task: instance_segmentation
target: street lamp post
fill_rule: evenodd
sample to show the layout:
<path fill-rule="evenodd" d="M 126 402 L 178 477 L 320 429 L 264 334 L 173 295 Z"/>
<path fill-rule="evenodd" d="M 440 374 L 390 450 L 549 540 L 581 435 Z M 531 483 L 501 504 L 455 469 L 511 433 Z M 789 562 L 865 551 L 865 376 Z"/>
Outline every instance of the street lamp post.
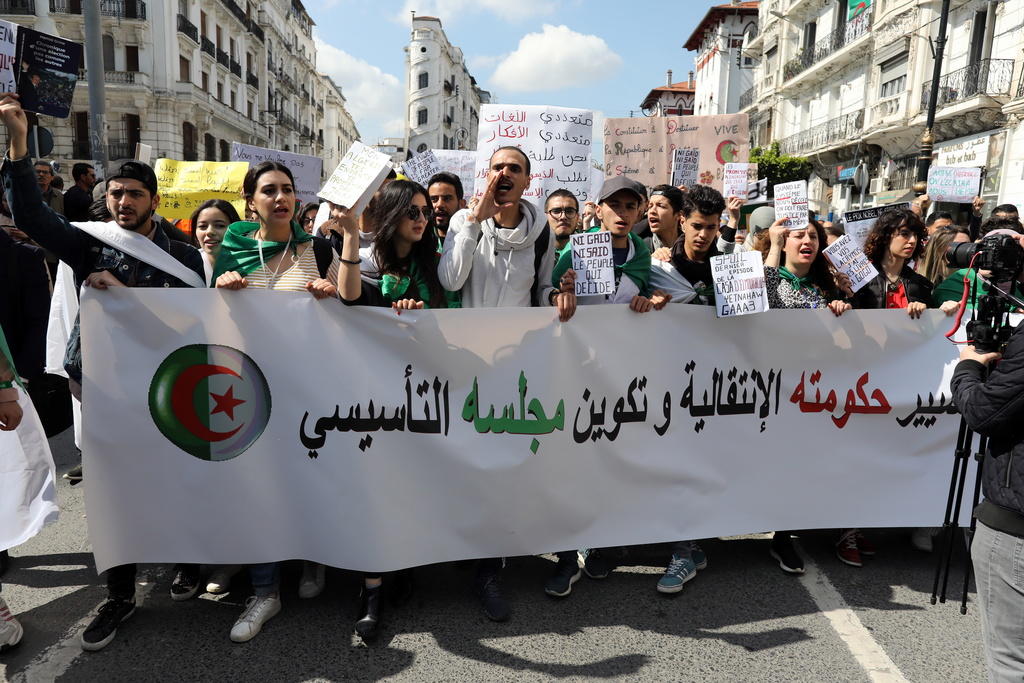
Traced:
<path fill-rule="evenodd" d="M 920 153 L 918 159 L 916 181 L 913 188 L 916 195 L 920 196 L 926 193 L 928 172 L 931 165 L 933 149 L 935 138 L 933 129 L 936 113 L 944 51 L 946 41 L 948 20 L 950 7 L 950 0 L 942 0 L 939 28 L 935 43 L 934 62 L 931 86 L 929 96 L 925 128 L 920 139 Z"/>

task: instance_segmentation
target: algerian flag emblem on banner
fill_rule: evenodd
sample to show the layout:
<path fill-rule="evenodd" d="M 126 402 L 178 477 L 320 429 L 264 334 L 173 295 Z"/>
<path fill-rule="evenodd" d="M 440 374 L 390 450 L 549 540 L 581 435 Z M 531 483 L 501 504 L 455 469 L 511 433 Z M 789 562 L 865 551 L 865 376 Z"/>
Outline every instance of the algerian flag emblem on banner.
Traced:
<path fill-rule="evenodd" d="M 163 435 L 182 450 L 201 460 L 222 461 L 237 457 L 252 445 L 264 431 L 271 414 L 271 396 L 265 376 L 252 359 L 240 351 L 226 346 L 195 344 L 182 347 L 171 353 L 159 366 L 150 384 L 149 395 L 149 409 L 154 422 Z"/>

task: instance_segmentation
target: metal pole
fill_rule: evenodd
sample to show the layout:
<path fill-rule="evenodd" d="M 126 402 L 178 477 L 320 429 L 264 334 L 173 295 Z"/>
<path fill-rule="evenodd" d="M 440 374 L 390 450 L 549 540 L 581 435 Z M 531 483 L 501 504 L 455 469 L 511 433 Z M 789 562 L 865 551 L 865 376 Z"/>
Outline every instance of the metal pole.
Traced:
<path fill-rule="evenodd" d="M 939 28 L 935 44 L 934 64 L 928 103 L 926 125 L 920 139 L 921 145 L 917 168 L 917 176 L 914 188 L 915 194 L 919 196 L 926 193 L 928 172 L 931 164 L 933 147 L 935 141 L 933 130 L 936 112 L 947 31 L 950 6 L 950 0 L 942 0 Z"/>
<path fill-rule="evenodd" d="M 89 102 L 89 137 L 92 159 L 107 178 L 107 136 L 105 114 L 105 97 L 104 68 L 102 52 L 101 19 L 99 0 L 82 0 L 82 11 L 84 23 L 85 44 L 84 49 L 87 74 Z"/>

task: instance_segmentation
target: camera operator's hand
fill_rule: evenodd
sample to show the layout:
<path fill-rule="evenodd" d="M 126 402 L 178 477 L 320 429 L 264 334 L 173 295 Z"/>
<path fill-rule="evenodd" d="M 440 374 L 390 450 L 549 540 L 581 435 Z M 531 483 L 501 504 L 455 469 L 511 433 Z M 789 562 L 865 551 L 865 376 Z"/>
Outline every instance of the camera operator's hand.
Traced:
<path fill-rule="evenodd" d="M 973 345 L 969 345 L 962 348 L 960 355 L 960 360 L 973 360 L 987 366 L 991 363 L 1000 359 L 1002 354 L 995 352 L 988 352 L 986 353 L 978 352 Z"/>

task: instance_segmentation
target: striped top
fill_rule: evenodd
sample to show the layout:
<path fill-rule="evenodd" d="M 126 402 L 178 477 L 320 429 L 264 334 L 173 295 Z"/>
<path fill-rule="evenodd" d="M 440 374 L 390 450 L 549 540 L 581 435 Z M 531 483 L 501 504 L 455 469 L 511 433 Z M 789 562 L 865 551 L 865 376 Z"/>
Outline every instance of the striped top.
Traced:
<path fill-rule="evenodd" d="M 263 266 L 245 276 L 248 289 L 270 289 L 274 291 L 305 292 L 307 283 L 320 278 L 313 247 L 310 241 L 301 252 L 297 261 L 292 261 L 293 255 L 289 248 L 289 253 L 285 257 L 285 263 L 279 266 L 284 272 L 279 272 L 277 277 L 270 284 L 273 268 Z M 340 263 L 336 254 L 332 249 L 332 258 L 326 279 L 336 286 L 338 279 Z"/>

